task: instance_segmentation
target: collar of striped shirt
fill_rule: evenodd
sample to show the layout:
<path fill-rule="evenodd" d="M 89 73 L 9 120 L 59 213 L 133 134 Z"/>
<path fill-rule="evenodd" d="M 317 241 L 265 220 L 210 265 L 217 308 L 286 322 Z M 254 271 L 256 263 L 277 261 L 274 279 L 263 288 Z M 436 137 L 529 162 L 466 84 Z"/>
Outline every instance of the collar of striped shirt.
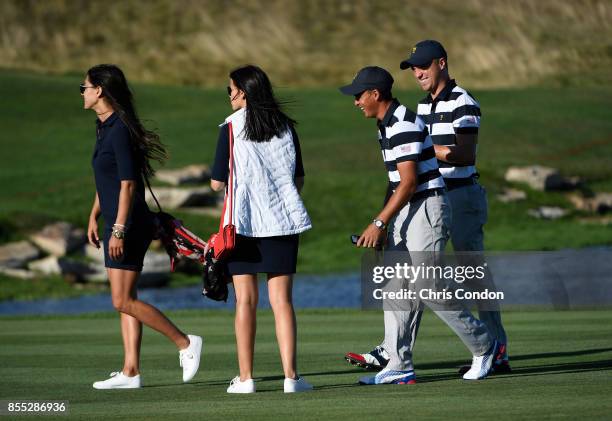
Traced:
<path fill-rule="evenodd" d="M 448 100 L 453 90 L 457 85 L 454 79 L 450 79 L 444 88 L 435 99 L 436 100 L 432 99 L 431 93 L 428 94 L 423 101 L 423 103 L 430 103 Z"/>
<path fill-rule="evenodd" d="M 382 126 L 386 127 L 390 125 L 391 121 L 392 118 L 395 111 L 400 105 L 399 101 L 395 98 L 394 97 L 385 115 L 382 120 L 379 121 L 379 125 Z"/>

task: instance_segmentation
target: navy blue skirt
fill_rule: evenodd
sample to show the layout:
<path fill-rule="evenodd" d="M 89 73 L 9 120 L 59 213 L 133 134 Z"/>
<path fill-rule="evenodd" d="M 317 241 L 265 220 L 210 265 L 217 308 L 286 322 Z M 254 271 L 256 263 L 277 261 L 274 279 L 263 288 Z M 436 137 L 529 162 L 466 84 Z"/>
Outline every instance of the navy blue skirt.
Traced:
<path fill-rule="evenodd" d="M 299 239 L 299 234 L 294 235 L 270 237 L 248 237 L 237 234 L 236 243 L 236 247 L 227 261 L 229 271 L 231 275 L 266 273 L 287 274 L 292 274 L 296 273 L 296 269 Z"/>
<path fill-rule="evenodd" d="M 153 226 L 149 224 L 133 225 L 126 234 L 124 241 L 124 255 L 118 260 L 114 260 L 109 257 L 108 246 L 111 236 L 112 228 L 104 229 L 103 245 L 105 261 L 105 267 L 119 269 L 141 272 L 143 267 L 143 260 L 153 238 Z"/>

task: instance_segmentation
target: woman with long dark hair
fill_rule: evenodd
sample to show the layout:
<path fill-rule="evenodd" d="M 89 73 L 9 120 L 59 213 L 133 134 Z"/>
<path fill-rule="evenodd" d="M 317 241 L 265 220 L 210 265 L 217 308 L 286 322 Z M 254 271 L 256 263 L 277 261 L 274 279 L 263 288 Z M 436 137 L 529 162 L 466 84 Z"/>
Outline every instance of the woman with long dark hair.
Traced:
<path fill-rule="evenodd" d="M 150 160 L 163 162 L 166 157 L 166 152 L 157 134 L 147 129 L 141 124 L 134 107 L 132 95 L 123 72 L 115 65 L 102 64 L 90 68 L 80 89 L 84 102 L 84 108 L 94 110 L 97 116 L 96 125 L 97 139 L 92 161 L 95 179 L 96 192 L 89 220 L 88 237 L 90 243 L 99 248 L 98 218 L 102 214 L 105 223 L 103 241 L 105 264 L 110 282 L 113 306 L 120 314 L 124 353 L 124 363 L 121 371 L 112 373 L 109 379 L 93 383 L 95 389 L 134 388 L 141 387 L 139 362 L 143 323 L 166 336 L 178 346 L 180 363 L 183 369 L 183 382 L 189 381 L 198 371 L 203 338 L 195 335 L 187 335 L 180 330 L 156 308 L 137 299 L 136 283 L 142 269 L 144 256 L 152 240 L 154 228 L 153 216 L 146 205 L 143 177 L 151 177 L 154 173 Z"/>
<path fill-rule="evenodd" d="M 289 393 L 311 390 L 312 386 L 298 375 L 296 365 L 296 322 L 292 299 L 292 277 L 296 270 L 299 234 L 311 228 L 311 222 L 299 194 L 304 182 L 304 174 L 298 137 L 294 128 L 296 122 L 285 114 L 274 96 L 271 84 L 266 74 L 256 66 L 248 65 L 231 71 L 228 90 L 231 106 L 234 111 L 221 126 L 212 174 L 211 187 L 217 191 L 224 189 L 228 180 L 229 146 L 229 122 L 232 128 L 234 140 L 233 149 L 234 164 L 233 185 L 233 219 L 237 234 L 236 247 L 227 261 L 232 276 L 236 299 L 235 331 L 240 374 L 231 381 L 227 393 L 254 393 L 256 388 L 252 376 L 258 294 L 257 273 L 267 274 L 269 299 L 275 318 L 276 332 L 284 374 L 284 392 Z"/>

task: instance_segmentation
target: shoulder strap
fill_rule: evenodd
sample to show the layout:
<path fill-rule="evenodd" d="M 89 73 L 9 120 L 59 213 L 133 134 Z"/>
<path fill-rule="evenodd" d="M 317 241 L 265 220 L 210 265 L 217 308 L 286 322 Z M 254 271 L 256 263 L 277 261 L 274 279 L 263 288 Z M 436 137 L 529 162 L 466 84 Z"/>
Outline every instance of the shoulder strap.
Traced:
<path fill-rule="evenodd" d="M 232 124 L 231 121 L 228 123 L 229 139 L 229 166 L 228 183 L 226 187 L 226 195 L 224 203 L 223 211 L 219 230 L 221 231 L 223 228 L 225 215 L 228 203 L 229 201 L 229 218 L 228 225 L 232 225 L 233 219 L 233 193 L 234 171 L 234 166 L 233 147 L 234 141 Z"/>
<path fill-rule="evenodd" d="M 145 180 L 147 186 L 160 212 L 163 212 L 162 208 L 151 187 L 148 177 L 143 173 L 143 177 Z"/>

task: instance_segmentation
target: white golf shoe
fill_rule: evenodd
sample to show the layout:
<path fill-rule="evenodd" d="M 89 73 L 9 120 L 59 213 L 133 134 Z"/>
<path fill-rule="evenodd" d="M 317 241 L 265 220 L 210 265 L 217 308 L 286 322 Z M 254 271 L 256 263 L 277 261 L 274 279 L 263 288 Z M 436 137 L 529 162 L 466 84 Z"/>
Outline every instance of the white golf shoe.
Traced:
<path fill-rule="evenodd" d="M 313 386 L 306 381 L 303 377 L 298 377 L 297 380 L 289 378 L 285 378 L 284 383 L 284 393 L 293 393 L 304 392 L 313 390 Z"/>
<path fill-rule="evenodd" d="M 478 380 L 486 378 L 492 370 L 493 363 L 495 358 L 497 354 L 498 344 L 496 340 L 489 350 L 484 354 L 480 356 L 473 356 L 472 364 L 470 369 L 463 375 L 463 379 L 468 380 Z"/>
<path fill-rule="evenodd" d="M 109 379 L 102 381 L 98 381 L 93 383 L 93 389 L 129 389 L 138 388 L 142 387 L 140 375 L 130 377 L 126 376 L 121 372 L 112 372 Z"/>
<path fill-rule="evenodd" d="M 244 381 L 240 381 L 240 376 L 237 376 L 232 379 L 226 393 L 244 394 L 251 393 L 255 393 L 256 389 L 255 384 L 253 379 L 248 379 Z"/>
<path fill-rule="evenodd" d="M 183 382 L 188 382 L 194 377 L 197 372 L 199 367 L 203 343 L 201 336 L 192 335 L 188 335 L 190 342 L 189 346 L 185 349 L 179 351 L 179 359 L 180 365 L 183 369 Z"/>

